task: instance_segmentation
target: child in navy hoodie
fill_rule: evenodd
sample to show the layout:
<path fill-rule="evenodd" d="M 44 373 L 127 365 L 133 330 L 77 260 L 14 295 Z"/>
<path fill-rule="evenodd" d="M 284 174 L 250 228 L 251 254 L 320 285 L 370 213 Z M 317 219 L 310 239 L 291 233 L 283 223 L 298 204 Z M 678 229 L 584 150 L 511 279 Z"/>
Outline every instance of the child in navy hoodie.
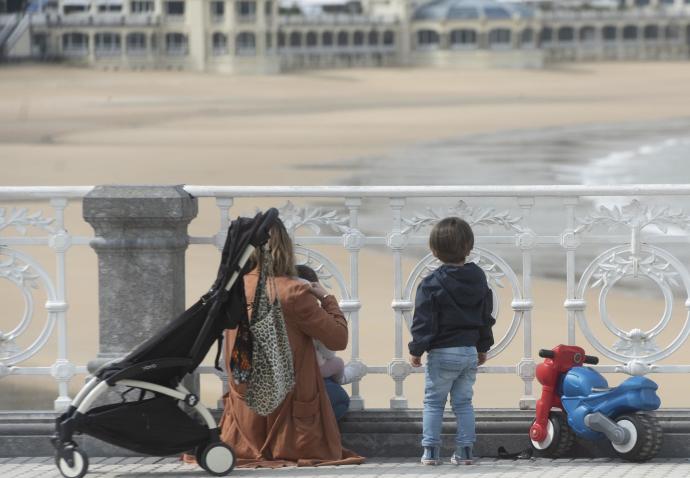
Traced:
<path fill-rule="evenodd" d="M 474 236 L 471 228 L 467 222 L 457 217 L 448 217 L 436 224 L 431 232 L 429 242 L 431 251 L 443 264 L 420 283 L 416 295 L 414 315 L 411 330 L 413 340 L 409 344 L 410 362 L 413 367 L 421 367 L 421 357 L 425 351 L 428 355 L 426 364 L 422 446 L 424 450 L 421 462 L 428 465 L 440 465 L 440 436 L 444 409 L 449 394 L 457 423 L 456 447 L 450 463 L 457 464 L 473 464 L 473 445 L 475 441 L 475 421 L 472 403 L 473 387 L 476 377 L 477 367 L 486 361 L 488 351 L 494 342 L 491 328 L 495 321 L 492 316 L 493 298 L 483 270 L 474 263 L 465 263 L 466 259 L 474 245 Z"/>

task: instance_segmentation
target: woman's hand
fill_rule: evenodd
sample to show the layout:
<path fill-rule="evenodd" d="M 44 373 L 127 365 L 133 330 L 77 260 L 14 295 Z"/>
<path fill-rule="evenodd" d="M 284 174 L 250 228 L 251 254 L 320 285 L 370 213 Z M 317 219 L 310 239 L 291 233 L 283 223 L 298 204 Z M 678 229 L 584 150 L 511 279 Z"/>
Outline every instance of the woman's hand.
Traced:
<path fill-rule="evenodd" d="M 409 360 L 410 363 L 412 367 L 416 368 L 421 367 L 422 363 L 421 362 L 421 357 L 410 355 Z"/>
<path fill-rule="evenodd" d="M 329 295 L 329 293 L 320 283 L 316 282 L 312 282 L 311 285 L 311 289 L 310 287 L 309 292 L 313 294 L 317 299 L 322 300 L 325 296 Z"/>

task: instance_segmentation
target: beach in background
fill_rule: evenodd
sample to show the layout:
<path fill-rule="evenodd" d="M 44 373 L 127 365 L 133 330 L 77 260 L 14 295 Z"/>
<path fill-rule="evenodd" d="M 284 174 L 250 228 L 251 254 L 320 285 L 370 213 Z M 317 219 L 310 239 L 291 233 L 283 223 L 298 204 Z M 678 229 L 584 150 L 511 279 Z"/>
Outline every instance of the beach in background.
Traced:
<path fill-rule="evenodd" d="M 51 66 L 21 66 L 0 68 L 0 186 L 133 184 L 258 185 L 573 184 L 690 183 L 690 95 L 690 63 L 622 63 L 570 65 L 560 69 L 527 71 L 503 70 L 465 71 L 410 69 L 324 71 L 294 75 L 239 77 L 174 72 L 108 72 Z M 393 291 L 393 259 L 385 250 L 364 249 L 360 259 L 361 323 L 361 357 L 369 365 L 388 365 L 394 354 L 394 316 L 390 307 Z M 71 361 L 83 365 L 97 354 L 98 293 L 96 255 L 90 248 L 81 246 L 70 249 L 67 263 L 69 348 Z M 557 248 L 535 253 L 533 351 L 567 341 L 563 252 Z M 664 309 L 660 293 L 652 288 L 615 290 L 608 299 L 613 320 L 624 328 L 652 326 Z M 51 379 L 20 376 L 0 379 L 0 408 L 51 408 L 55 387 Z M 477 407 L 515 407 L 523 393 L 521 380 L 516 375 L 480 375 L 475 400 Z M 191 304 L 210 286 L 219 255 L 213 246 L 193 245 L 187 253 L 187 304 Z M 24 305 L 20 293 L 6 281 L 0 281 L 0 330 L 10 330 L 20 319 Z M 659 384 L 664 407 L 688 407 L 687 377 L 679 375 L 651 375 Z M 367 407 L 386 407 L 394 389 L 388 376 L 365 376 L 361 388 Z M 190 234 L 209 236 L 218 231 L 218 213 L 212 200 L 201 200 L 199 217 L 190 226 Z M 371 232 L 390 217 L 385 201 L 364 204 L 361 228 Z M 558 230 L 558 205 L 549 205 L 531 219 L 534 230 Z M 91 236 L 93 231 L 81 218 L 80 204 L 72 203 L 65 216 L 71 234 Z M 496 365 L 515 365 L 523 355 L 521 331 L 506 351 L 492 361 Z M 682 298 L 675 304 L 673 326 L 657 340 L 662 347 L 677 334 L 685 318 Z M 405 390 L 412 407 L 421 406 L 422 376 L 417 374 L 406 381 Z M 511 319 L 509 294 L 502 290 L 497 339 L 506 332 Z M 237 200 L 233 215 L 285 202 Z M 51 365 L 56 351 L 54 341 L 24 365 Z M 51 272 L 56 262 L 50 250 L 24 247 Z M 204 401 L 211 404 L 219 397 L 220 385 L 214 377 L 205 377 Z M 666 363 L 690 363 L 689 342 Z M 345 253 L 338 248 L 323 249 L 347 272 Z M 606 344 L 615 340 L 593 316 L 590 324 Z M 409 215 L 429 204 L 453 204 L 449 201 L 410 202 L 405 211 Z M 44 315 L 39 307 L 28 335 L 35 337 L 42 326 Z M 404 259 L 407 274 L 424 251 L 414 249 Z M 508 251 L 497 251 L 508 256 L 519 275 L 520 265 Z M 584 251 L 580 270 L 597 250 Z M 690 205 L 674 199 L 673 204 L 690 211 Z M 71 389 L 77 390 L 83 378 L 77 376 Z M 609 376 L 614 383 L 625 376 Z"/>

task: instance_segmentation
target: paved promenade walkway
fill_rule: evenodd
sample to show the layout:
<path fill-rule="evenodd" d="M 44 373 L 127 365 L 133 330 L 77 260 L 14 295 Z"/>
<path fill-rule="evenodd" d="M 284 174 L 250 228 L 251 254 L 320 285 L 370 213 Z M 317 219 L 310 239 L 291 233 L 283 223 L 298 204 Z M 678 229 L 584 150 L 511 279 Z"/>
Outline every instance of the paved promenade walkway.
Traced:
<path fill-rule="evenodd" d="M 457 467 L 449 464 L 436 467 L 422 466 L 412 459 L 371 459 L 368 463 L 358 466 L 337 467 L 266 469 L 253 470 L 239 469 L 232 471 L 231 477 L 271 478 L 322 477 L 412 478 L 416 477 L 463 476 L 475 478 L 493 477 L 498 478 L 600 478 L 663 478 L 690 477 L 690 459 L 659 459 L 643 464 L 634 464 L 608 459 L 547 460 L 543 459 L 511 461 L 490 459 L 480 459 L 477 465 Z M 173 458 L 92 458 L 87 477 L 99 478 L 178 477 L 201 477 L 210 476 L 198 467 L 184 464 Z M 61 476 L 51 458 L 0 458 L 0 478 L 56 478 Z"/>

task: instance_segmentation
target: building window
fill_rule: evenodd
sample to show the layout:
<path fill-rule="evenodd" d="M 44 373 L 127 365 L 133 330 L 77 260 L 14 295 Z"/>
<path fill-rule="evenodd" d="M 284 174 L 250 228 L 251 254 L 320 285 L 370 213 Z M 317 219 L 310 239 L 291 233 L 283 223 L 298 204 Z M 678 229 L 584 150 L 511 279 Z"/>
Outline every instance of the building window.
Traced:
<path fill-rule="evenodd" d="M 553 32 L 552 28 L 548 27 L 544 27 L 540 32 L 539 38 L 540 44 L 548 44 L 552 42 L 553 40 Z"/>
<path fill-rule="evenodd" d="M 181 33 L 167 33 L 165 37 L 166 41 L 166 52 L 168 55 L 179 56 L 185 56 L 188 52 L 188 43 L 187 36 Z"/>
<path fill-rule="evenodd" d="M 500 29 L 494 29 L 489 32 L 489 46 L 492 48 L 507 48 L 511 46 L 511 31 L 507 29 L 502 28 Z"/>
<path fill-rule="evenodd" d="M 573 42 L 574 40 L 574 29 L 571 27 L 561 27 L 558 31 L 558 41 L 561 42 L 566 43 Z"/>
<path fill-rule="evenodd" d="M 256 2 L 251 0 L 243 0 L 236 3 L 236 12 L 240 20 L 245 21 L 250 21 L 255 19 L 256 15 Z"/>
<path fill-rule="evenodd" d="M 184 1 L 175 0 L 165 1 L 165 14 L 171 16 L 179 16 L 184 15 L 185 11 L 185 5 Z"/>
<path fill-rule="evenodd" d="M 318 38 L 317 32 L 311 31 L 307 33 L 306 38 L 306 46 L 308 47 L 312 47 L 312 48 L 317 46 Z"/>
<path fill-rule="evenodd" d="M 650 0 L 635 0 L 635 5 L 639 7 L 642 7 L 650 5 Z"/>
<path fill-rule="evenodd" d="M 65 5 L 63 9 L 65 15 L 67 15 L 75 13 L 84 13 L 88 11 L 88 5 Z"/>
<path fill-rule="evenodd" d="M 126 38 L 126 44 L 127 52 L 135 54 L 142 53 L 146 51 L 146 35 L 143 33 L 136 32 L 134 33 L 129 33 Z"/>
<path fill-rule="evenodd" d="M 617 37 L 617 30 L 615 26 L 611 25 L 608 25 L 603 27 L 602 32 L 602 36 L 603 40 L 609 42 L 616 41 Z"/>
<path fill-rule="evenodd" d="M 368 39 L 368 44 L 373 46 L 378 45 L 379 41 L 379 35 L 378 31 L 373 30 L 369 32 Z"/>
<path fill-rule="evenodd" d="M 596 38 L 596 32 L 594 27 L 590 26 L 585 26 L 580 29 L 579 37 L 581 42 L 590 43 L 594 42 Z"/>
<path fill-rule="evenodd" d="M 679 27 L 680 26 L 676 25 L 671 24 L 673 25 L 667 25 L 665 29 L 665 38 L 669 40 L 679 40 L 681 36 L 681 32 Z"/>
<path fill-rule="evenodd" d="M 264 12 L 266 16 L 272 16 L 273 12 L 273 5 L 272 1 L 269 0 L 264 3 Z"/>
<path fill-rule="evenodd" d="M 256 48 L 255 37 L 254 33 L 248 32 L 240 32 L 236 37 L 236 54 L 242 56 L 250 56 L 256 54 Z"/>
<path fill-rule="evenodd" d="M 216 20 L 222 19 L 225 14 L 225 1 L 211 1 L 210 4 L 211 17 Z"/>
<path fill-rule="evenodd" d="M 360 31 L 355 31 L 353 37 L 353 44 L 356 46 L 363 46 L 365 37 L 364 32 Z"/>
<path fill-rule="evenodd" d="M 153 1 L 149 1 L 147 0 L 143 1 L 138 0 L 130 2 L 130 9 L 131 13 L 152 13 L 155 9 L 155 5 Z"/>
<path fill-rule="evenodd" d="M 333 46 L 333 33 L 329 31 L 326 31 L 322 33 L 322 46 L 330 47 Z"/>
<path fill-rule="evenodd" d="M 644 38 L 647 40 L 657 40 L 659 37 L 659 30 L 658 26 L 654 25 L 646 25 L 644 28 Z"/>
<path fill-rule="evenodd" d="M 301 47 L 302 45 L 302 36 L 300 32 L 295 31 L 290 34 L 290 39 L 289 41 L 290 47 L 297 48 Z"/>
<path fill-rule="evenodd" d="M 86 55 L 88 52 L 88 41 L 89 39 L 87 35 L 80 33 L 65 33 L 62 37 L 62 48 L 65 53 L 72 55 Z"/>
<path fill-rule="evenodd" d="M 452 30 L 450 33 L 450 43 L 452 48 L 475 48 L 477 41 L 477 35 L 475 30 L 467 29 L 460 29 L 456 30 Z"/>
<path fill-rule="evenodd" d="M 225 55 L 228 53 L 227 42 L 227 37 L 224 33 L 216 32 L 212 36 L 212 47 L 213 55 L 218 56 Z"/>
<path fill-rule="evenodd" d="M 286 42 L 286 36 L 284 32 L 283 31 L 279 31 L 278 34 L 278 46 L 279 48 L 283 48 L 285 46 Z"/>
<path fill-rule="evenodd" d="M 95 51 L 97 55 L 107 56 L 112 55 L 119 55 L 121 51 L 121 38 L 119 34 L 110 32 L 103 32 L 95 34 Z"/>
<path fill-rule="evenodd" d="M 631 41 L 632 40 L 636 40 L 638 36 L 638 34 L 637 27 L 633 25 L 628 25 L 623 28 L 623 40 Z"/>
<path fill-rule="evenodd" d="M 395 41 L 395 33 L 392 31 L 388 30 L 384 32 L 383 39 L 383 44 L 386 46 L 390 46 L 394 45 Z"/>
<path fill-rule="evenodd" d="M 337 45 L 340 46 L 348 46 L 349 42 L 349 37 L 348 32 L 344 31 L 342 31 L 338 33 L 337 40 Z"/>
<path fill-rule="evenodd" d="M 418 45 L 427 48 L 433 48 L 437 47 L 440 41 L 440 35 L 436 31 L 430 30 L 421 30 L 417 32 L 417 41 Z"/>
<path fill-rule="evenodd" d="M 102 4 L 98 5 L 98 12 L 100 13 L 117 12 L 121 12 L 122 10 L 122 6 L 121 4 L 117 4 L 111 3 L 110 4 L 106 3 L 107 4 Z"/>
<path fill-rule="evenodd" d="M 534 30 L 530 28 L 525 28 L 521 33 L 520 37 L 520 41 L 521 45 L 526 46 L 533 46 L 534 42 Z"/>

